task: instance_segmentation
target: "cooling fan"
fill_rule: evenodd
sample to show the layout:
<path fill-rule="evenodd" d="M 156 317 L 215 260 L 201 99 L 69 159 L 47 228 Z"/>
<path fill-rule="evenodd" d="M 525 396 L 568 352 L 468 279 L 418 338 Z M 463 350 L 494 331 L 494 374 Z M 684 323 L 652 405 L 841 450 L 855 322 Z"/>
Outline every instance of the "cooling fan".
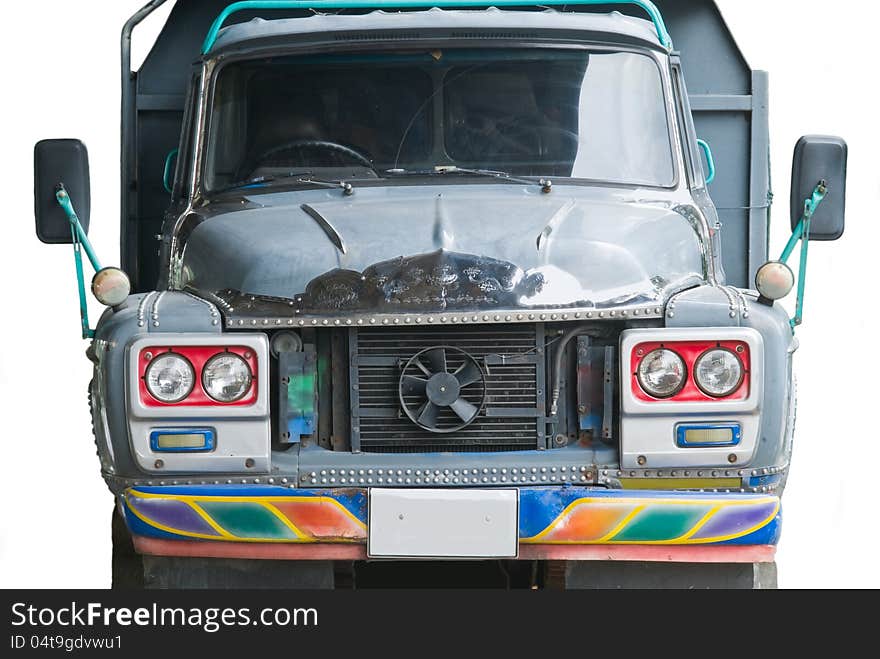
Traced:
<path fill-rule="evenodd" d="M 409 360 L 403 367 L 398 387 L 401 406 L 407 417 L 414 423 L 425 430 L 438 434 L 450 434 L 463 430 L 477 419 L 485 404 L 486 392 L 485 372 L 476 359 L 465 351 L 447 346 L 438 346 L 421 351 Z"/>

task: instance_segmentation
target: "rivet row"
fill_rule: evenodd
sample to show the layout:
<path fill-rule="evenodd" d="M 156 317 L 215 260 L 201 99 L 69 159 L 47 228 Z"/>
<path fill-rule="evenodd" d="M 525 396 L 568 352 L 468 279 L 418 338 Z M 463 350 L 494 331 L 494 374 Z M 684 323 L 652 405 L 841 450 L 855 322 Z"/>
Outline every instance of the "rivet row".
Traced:
<path fill-rule="evenodd" d="M 254 326 L 272 326 L 329 327 L 377 325 L 388 326 L 434 324 L 446 325 L 453 324 L 490 324 L 581 320 L 626 318 L 630 317 L 641 318 L 662 317 L 664 310 L 660 307 L 653 308 L 571 312 L 567 313 L 546 313 L 538 314 L 512 313 L 488 315 L 432 316 L 355 317 L 351 318 L 233 318 L 228 321 L 228 326 L 243 327 L 247 325 Z"/>

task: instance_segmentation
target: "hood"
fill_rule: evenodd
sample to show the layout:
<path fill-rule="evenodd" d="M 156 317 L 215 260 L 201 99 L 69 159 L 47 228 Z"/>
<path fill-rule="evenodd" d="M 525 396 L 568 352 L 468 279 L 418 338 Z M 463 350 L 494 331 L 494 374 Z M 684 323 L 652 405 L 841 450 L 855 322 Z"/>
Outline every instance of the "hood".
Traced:
<path fill-rule="evenodd" d="M 255 194 L 234 210 L 214 209 L 214 214 L 196 226 L 185 244 L 182 284 L 204 292 L 239 291 L 252 295 L 294 300 L 298 313 L 319 314 L 355 311 L 370 313 L 419 313 L 505 309 L 613 308 L 625 305 L 661 303 L 679 291 L 704 281 L 704 257 L 700 239 L 691 223 L 668 204 L 640 202 L 608 196 L 569 196 L 557 188 L 549 195 L 505 185 L 416 188 L 365 188 L 346 198 L 336 192 Z"/>

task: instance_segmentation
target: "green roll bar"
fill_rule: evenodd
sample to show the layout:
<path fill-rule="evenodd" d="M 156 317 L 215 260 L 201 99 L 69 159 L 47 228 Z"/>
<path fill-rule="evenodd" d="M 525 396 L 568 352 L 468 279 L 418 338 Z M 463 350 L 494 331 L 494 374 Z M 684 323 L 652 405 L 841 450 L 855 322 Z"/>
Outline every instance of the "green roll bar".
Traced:
<path fill-rule="evenodd" d="M 173 193 L 174 174 L 175 176 L 174 166 L 176 166 L 176 159 L 179 154 L 179 149 L 174 147 L 167 155 L 165 161 L 163 175 L 163 187 L 169 194 Z"/>
<path fill-rule="evenodd" d="M 627 0 L 616 2 L 605 0 L 357 0 L 246 0 L 231 4 L 222 11 L 212 25 L 205 40 L 202 51 L 205 56 L 213 47 L 224 24 L 233 14 L 246 11 L 293 10 L 309 10 L 370 9 L 378 10 L 387 9 L 497 7 L 527 7 L 621 5 L 632 5 L 643 9 L 655 26 L 660 43 L 669 51 L 674 47 L 661 13 L 655 4 L 649 0 Z"/>
<path fill-rule="evenodd" d="M 697 143 L 705 155 L 708 170 L 706 173 L 705 181 L 707 185 L 712 183 L 716 176 L 716 167 L 712 150 L 708 142 L 701 139 L 697 139 Z"/>

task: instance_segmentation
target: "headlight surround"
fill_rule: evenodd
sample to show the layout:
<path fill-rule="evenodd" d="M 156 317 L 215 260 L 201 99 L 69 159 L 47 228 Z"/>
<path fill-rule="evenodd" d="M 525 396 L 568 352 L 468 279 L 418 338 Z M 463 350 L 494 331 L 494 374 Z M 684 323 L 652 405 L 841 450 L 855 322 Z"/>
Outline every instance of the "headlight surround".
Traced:
<path fill-rule="evenodd" d="M 195 371 L 190 361 L 176 353 L 170 352 L 161 355 L 154 359 L 147 367 L 144 378 L 148 392 L 157 400 L 166 404 L 174 404 L 183 401 L 192 393 L 195 383 Z"/>
<path fill-rule="evenodd" d="M 742 385 L 745 377 L 745 369 L 742 361 L 736 353 L 725 348 L 715 348 L 707 351 L 697 359 L 694 368 L 694 378 L 697 385 L 703 393 L 714 398 L 726 398 L 737 392 Z"/>
<path fill-rule="evenodd" d="M 253 374 L 249 365 L 242 357 L 233 353 L 222 353 L 213 357 L 205 364 L 202 374 L 202 383 L 205 393 L 213 400 L 220 403 L 233 403 L 241 400 L 250 392 L 253 381 Z"/>
<path fill-rule="evenodd" d="M 643 358 L 639 365 L 637 375 L 640 386 L 647 394 L 654 398 L 661 399 L 673 398 L 683 390 L 687 381 L 687 367 L 683 358 L 675 352 L 664 347 L 651 352 Z"/>

